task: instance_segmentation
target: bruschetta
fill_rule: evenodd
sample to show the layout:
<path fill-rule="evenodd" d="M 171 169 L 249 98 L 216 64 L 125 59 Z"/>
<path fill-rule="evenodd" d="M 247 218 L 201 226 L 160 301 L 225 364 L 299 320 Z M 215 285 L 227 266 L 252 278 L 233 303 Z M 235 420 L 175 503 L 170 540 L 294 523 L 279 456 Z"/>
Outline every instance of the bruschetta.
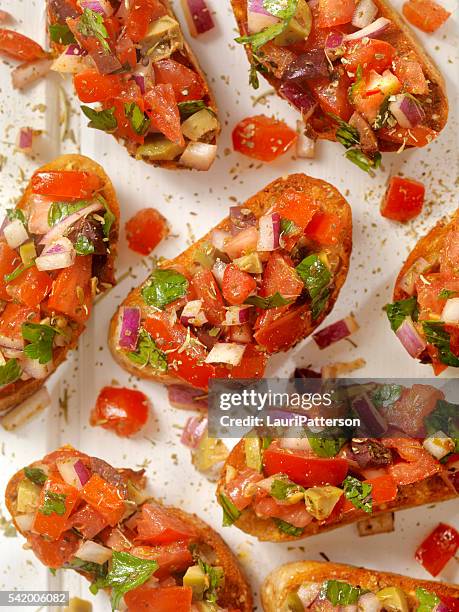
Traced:
<path fill-rule="evenodd" d="M 459 368 L 459 211 L 449 220 L 444 220 L 439 223 L 419 241 L 408 257 L 397 278 L 393 294 L 393 302 L 385 307 L 391 327 L 411 357 L 431 365 L 437 375 L 449 366 Z"/>
<path fill-rule="evenodd" d="M 15 474 L 6 487 L 6 504 L 16 527 L 36 556 L 46 566 L 53 569 L 73 569 L 91 582 L 91 593 L 103 589 L 111 595 L 112 609 L 119 609 L 122 597 L 129 611 L 179 610 L 183 612 L 200 612 L 226 610 L 237 612 L 252 612 L 253 604 L 251 591 L 236 559 L 222 539 L 202 520 L 177 508 L 168 507 L 149 497 L 145 490 L 146 482 L 144 470 L 116 469 L 103 460 L 91 457 L 66 445 Z"/>
<path fill-rule="evenodd" d="M 119 227 L 119 207 L 111 181 L 100 166 L 90 159 L 79 155 L 64 155 L 38 169 L 34 174 L 16 207 L 8 210 L 0 234 L 0 296 L 1 300 L 0 327 L 0 413 L 7 411 L 39 390 L 46 380 L 65 359 L 68 351 L 75 347 L 89 317 L 95 296 L 114 284 L 114 269 Z"/>
<path fill-rule="evenodd" d="M 208 170 L 215 159 L 217 151 L 217 137 L 220 130 L 215 101 L 197 59 L 185 40 L 181 27 L 168 0 L 136 0 L 131 2 L 102 0 L 90 4 L 72 0 L 48 0 L 48 22 L 49 34 L 56 57 L 52 69 L 62 73 L 72 73 L 76 93 L 82 104 L 82 111 L 89 120 L 89 126 L 112 134 L 131 156 L 168 169 L 186 168 Z M 96 109 L 86 105 L 97 103 Z"/>
<path fill-rule="evenodd" d="M 378 612 L 384 610 L 403 612 L 415 612 L 419 610 L 426 612 L 442 609 L 453 612 L 458 609 L 459 593 L 459 586 L 430 581 L 421 580 L 395 574 L 327 562 L 302 561 L 286 564 L 275 570 L 264 581 L 261 592 L 264 612 L 302 612 L 337 611 L 349 606 L 362 612 Z"/>
<path fill-rule="evenodd" d="M 456 415 L 457 406 L 447 403 L 442 392 L 428 385 L 414 385 L 410 389 L 395 385 L 351 386 L 350 399 L 339 405 L 339 416 L 358 413 L 364 425 L 376 423 L 386 437 L 364 438 L 359 430 L 344 430 L 319 438 L 306 429 L 302 438 L 272 438 L 246 437 L 237 444 L 226 461 L 217 489 L 217 498 L 223 510 L 224 526 L 233 524 L 261 540 L 277 542 L 296 540 L 355 522 L 367 517 L 455 498 L 459 495 L 457 431 L 451 415 Z"/>
<path fill-rule="evenodd" d="M 310 137 L 338 141 L 347 149 L 346 157 L 363 169 L 370 172 L 381 163 L 381 152 L 401 150 L 408 147 L 421 147 L 430 143 L 446 125 L 448 114 L 448 105 L 443 78 L 401 17 L 385 0 L 322 0 L 290 0 L 280 3 L 269 0 L 231 0 L 241 35 L 237 41 L 245 45 L 251 65 L 252 82 L 257 83 L 257 70 L 261 73 L 281 96 L 302 113 Z"/>
<path fill-rule="evenodd" d="M 185 384 L 207 391 L 209 378 L 258 378 L 263 376 L 268 355 L 289 349 L 312 332 L 332 309 L 347 275 L 352 245 L 352 221 L 350 206 L 335 188 L 323 181 L 300 173 L 276 180 L 243 204 L 230 208 L 230 216 L 175 259 L 161 262 L 141 286 L 131 292 L 113 316 L 109 336 L 109 344 L 114 357 L 122 367 L 137 376 L 169 384 Z"/>

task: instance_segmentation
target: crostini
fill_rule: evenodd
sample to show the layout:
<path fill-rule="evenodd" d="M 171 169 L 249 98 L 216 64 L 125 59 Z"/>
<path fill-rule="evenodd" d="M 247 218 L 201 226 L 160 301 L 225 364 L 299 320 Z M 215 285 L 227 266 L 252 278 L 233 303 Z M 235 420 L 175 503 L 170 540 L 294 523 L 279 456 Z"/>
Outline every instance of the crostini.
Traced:
<path fill-rule="evenodd" d="M 122 597 L 131 612 L 167 610 L 204 612 L 211 609 L 217 611 L 230 609 L 234 612 L 252 612 L 253 604 L 251 591 L 236 559 L 219 535 L 200 519 L 179 509 L 164 506 L 146 494 L 144 470 L 116 469 L 104 461 L 65 446 L 16 473 L 9 482 L 6 491 L 6 504 L 16 527 L 40 561 L 51 569 L 73 569 L 91 581 L 91 593 L 103 589 L 110 593 L 113 610 L 118 609 Z"/>
<path fill-rule="evenodd" d="M 381 152 L 402 150 L 407 147 L 421 147 L 430 143 L 446 125 L 448 114 L 448 105 L 443 78 L 401 17 L 385 0 L 313 0 L 291 0 L 281 3 L 270 0 L 231 0 L 241 35 L 237 41 L 245 45 L 251 65 L 252 82 L 257 83 L 257 70 L 263 75 L 279 94 L 302 113 L 310 137 L 338 141 L 347 148 L 346 157 L 365 170 L 370 171 L 381 163 Z"/>
<path fill-rule="evenodd" d="M 459 368 L 459 210 L 448 220 L 444 220 L 439 223 L 419 241 L 408 257 L 397 278 L 393 294 L 393 302 L 385 307 L 391 327 L 410 356 L 432 366 L 437 376 L 449 366 Z"/>
<path fill-rule="evenodd" d="M 328 183 L 302 174 L 296 174 L 276 180 L 243 204 L 231 208 L 229 217 L 175 259 L 161 262 L 141 286 L 131 292 L 113 316 L 109 336 L 109 344 L 114 357 L 122 367 L 137 376 L 168 384 L 179 383 L 207 391 L 209 378 L 262 378 L 269 354 L 287 350 L 313 332 L 331 310 L 347 275 L 352 245 L 352 220 L 350 207 L 338 191 Z"/>
<path fill-rule="evenodd" d="M 302 561 L 286 564 L 275 570 L 267 577 L 262 586 L 261 593 L 264 612 L 304 612 L 309 610 L 315 612 L 326 610 L 331 612 L 341 610 L 346 606 L 356 607 L 363 612 L 390 610 L 413 612 L 420 610 L 428 612 L 439 609 L 447 610 L 452 612 L 458 609 L 459 593 L 458 586 L 406 577 L 401 575 L 328 562 Z"/>
<path fill-rule="evenodd" d="M 0 316 L 0 413 L 5 412 L 35 393 L 65 359 L 68 351 L 75 347 L 89 317 L 95 296 L 114 284 L 114 268 L 119 228 L 119 207 L 111 181 L 100 166 L 90 159 L 79 155 L 64 155 L 38 169 L 32 177 L 24 193 L 15 208 L 9 209 L 1 229 L 0 244 L 0 289 L 2 304 Z"/>
<path fill-rule="evenodd" d="M 72 0 L 48 0 L 48 24 L 49 34 L 56 59 L 51 70 L 73 74 L 75 90 L 82 104 L 82 110 L 89 120 L 89 126 L 112 134 L 126 149 L 131 156 L 155 165 L 170 169 L 185 168 L 208 170 L 215 159 L 217 151 L 217 137 L 220 130 L 215 101 L 197 59 L 185 40 L 181 27 L 168 0 L 137 0 L 131 2 L 100 0 L 94 3 L 76 2 Z M 86 106 L 97 102 L 97 108 Z"/>
<path fill-rule="evenodd" d="M 299 539 L 358 521 L 363 518 L 454 498 L 459 495 L 459 468 L 457 431 L 450 413 L 458 407 L 446 402 L 442 391 L 427 385 L 415 385 L 410 389 L 395 385 L 371 385 L 366 387 L 357 386 L 352 391 L 351 399 L 338 407 L 343 415 L 357 411 L 364 423 L 376 422 L 387 438 L 364 438 L 355 430 L 341 431 L 322 439 L 305 430 L 303 438 L 270 438 L 248 437 L 240 441 L 231 452 L 225 464 L 217 489 L 217 498 L 223 510 L 224 526 L 232 524 L 261 540 L 279 542 Z M 438 431 L 439 421 L 445 429 L 444 433 Z"/>

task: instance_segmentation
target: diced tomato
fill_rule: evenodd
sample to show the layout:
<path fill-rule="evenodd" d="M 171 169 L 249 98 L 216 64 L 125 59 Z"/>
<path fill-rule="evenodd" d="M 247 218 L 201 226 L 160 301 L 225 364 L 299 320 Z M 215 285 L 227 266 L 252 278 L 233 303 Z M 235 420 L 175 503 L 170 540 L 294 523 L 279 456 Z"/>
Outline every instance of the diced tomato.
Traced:
<path fill-rule="evenodd" d="M 140 516 L 135 517 L 133 521 L 137 530 L 137 534 L 136 541 L 156 545 L 168 544 L 179 541 L 191 541 L 196 538 L 196 532 L 193 527 L 160 505 L 151 502 L 143 504 Z"/>
<path fill-rule="evenodd" d="M 416 551 L 415 557 L 418 562 L 434 577 L 440 573 L 446 565 L 455 555 L 459 547 L 459 533 L 453 527 L 441 522 L 434 530 L 421 544 Z"/>
<path fill-rule="evenodd" d="M 46 53 L 39 44 L 27 37 L 15 31 L 3 28 L 0 28 L 0 53 L 14 59 L 26 62 L 46 57 Z"/>
<path fill-rule="evenodd" d="M 34 266 L 24 271 L 22 274 L 7 285 L 7 292 L 12 299 L 22 303 L 32 308 L 36 308 L 44 300 L 51 290 L 52 284 L 52 279 L 46 272 L 38 270 L 36 266 Z"/>
<path fill-rule="evenodd" d="M 98 538 L 106 547 L 119 552 L 130 551 L 133 545 L 132 542 L 134 540 L 135 534 L 123 526 L 123 531 L 118 527 L 113 528 L 109 527 L 105 528 L 99 535 Z"/>
<path fill-rule="evenodd" d="M 402 10 L 404 16 L 411 24 L 423 31 L 429 33 L 434 32 L 444 24 L 451 14 L 434 0 L 410 0 L 404 3 Z"/>
<path fill-rule="evenodd" d="M 283 256 L 274 250 L 270 255 L 263 274 L 263 278 L 261 290 L 262 295 L 266 297 L 279 293 L 285 298 L 290 300 L 295 299 L 301 294 L 304 288 L 304 283 L 299 277 L 292 264 Z"/>
<path fill-rule="evenodd" d="M 73 558 L 81 543 L 81 539 L 74 533 L 70 531 L 66 531 L 57 540 L 50 540 L 37 534 L 30 532 L 27 535 L 27 540 L 33 551 L 39 560 L 47 567 L 54 569 L 58 569 Z"/>
<path fill-rule="evenodd" d="M 448 366 L 442 363 L 440 355 L 438 348 L 428 343 L 427 347 L 427 351 L 432 363 L 431 363 L 433 371 L 435 376 L 439 376 L 442 372 L 446 370 Z"/>
<path fill-rule="evenodd" d="M 404 389 L 399 400 L 384 410 L 389 424 L 404 432 L 408 435 L 414 437 L 419 437 L 425 434 L 424 420 L 436 407 L 438 401 L 443 400 L 445 396 L 442 391 L 430 385 L 424 384 L 415 384 L 410 388 Z"/>
<path fill-rule="evenodd" d="M 133 42 L 125 32 L 117 39 L 116 45 L 116 54 L 118 58 L 122 65 L 128 65 L 132 69 L 136 66 L 137 62 L 137 56 L 136 49 Z"/>
<path fill-rule="evenodd" d="M 428 320 L 432 318 L 431 315 L 440 315 L 445 305 L 445 300 L 440 297 L 440 292 L 445 289 L 449 291 L 459 292 L 459 279 L 454 277 L 449 273 L 433 273 L 422 276 L 428 282 L 424 282 L 422 278 L 416 279 L 415 284 L 419 306 L 420 306 L 419 317 L 422 320 Z"/>
<path fill-rule="evenodd" d="M 308 225 L 313 217 L 320 209 L 318 203 L 307 195 L 292 188 L 287 188 L 279 197 L 273 207 L 272 211 L 279 213 L 282 218 L 287 219 L 294 222 L 296 226 L 304 230 Z"/>
<path fill-rule="evenodd" d="M 451 612 L 459 612 L 459 598 L 451 596 L 441 595 L 440 594 L 440 598 L 443 604 L 444 604 L 449 608 Z"/>
<path fill-rule="evenodd" d="M 398 176 L 391 176 L 388 187 L 381 205 L 381 215 L 389 219 L 402 222 L 406 222 L 418 216 L 421 212 L 423 207 L 425 194 L 425 188 L 423 184 L 415 180 Z"/>
<path fill-rule="evenodd" d="M 127 222 L 125 227 L 129 248 L 138 253 L 145 255 L 149 255 L 153 250 L 169 232 L 166 219 L 154 208 L 146 208 L 139 211 Z"/>
<path fill-rule="evenodd" d="M 295 345 L 299 338 L 303 337 L 309 328 L 310 324 L 310 313 L 307 307 L 301 305 L 300 307 L 290 308 L 287 313 L 274 320 L 262 325 L 255 334 L 254 337 L 258 344 L 262 347 L 269 353 L 274 353 L 285 350 Z"/>
<path fill-rule="evenodd" d="M 74 76 L 74 86 L 77 94 L 80 100 L 85 103 L 101 102 L 110 99 L 114 98 L 120 94 L 124 87 L 122 79 L 120 75 L 113 75 L 109 74 L 105 75 L 101 74 L 96 70 L 88 70 L 83 72 L 79 73 Z"/>
<path fill-rule="evenodd" d="M 316 457 L 305 451 L 288 451 L 278 448 L 276 444 L 272 445 L 265 451 L 263 458 L 264 472 L 266 476 L 270 476 L 280 473 L 284 473 L 295 483 L 305 487 L 329 485 L 337 486 L 342 484 L 348 472 L 349 465 L 346 459 L 336 458 L 329 459 Z"/>
<path fill-rule="evenodd" d="M 307 237 L 322 245 L 336 245 L 339 241 L 343 225 L 341 218 L 337 215 L 333 213 L 323 212 L 317 212 L 307 227 L 305 233 Z"/>
<path fill-rule="evenodd" d="M 426 95 L 429 91 L 427 81 L 420 63 L 413 58 L 396 56 L 393 62 L 393 69 L 395 74 L 403 86 L 403 90 L 409 93 L 417 95 Z"/>
<path fill-rule="evenodd" d="M 76 529 L 86 539 L 91 540 L 105 528 L 108 524 L 104 517 L 94 508 L 86 503 L 83 507 L 69 517 L 66 529 Z"/>
<path fill-rule="evenodd" d="M 185 143 L 181 128 L 179 110 L 171 83 L 166 84 L 158 84 L 151 88 L 145 96 L 147 111 L 153 125 L 171 141 L 183 147 Z"/>
<path fill-rule="evenodd" d="M 286 152 L 295 142 L 297 138 L 297 133 L 284 122 L 262 115 L 245 118 L 234 127 L 232 134 L 233 146 L 234 150 L 247 156 L 265 162 L 269 162 L 273 161 Z"/>
<path fill-rule="evenodd" d="M 348 43 L 346 46 L 346 51 L 343 57 L 343 63 L 347 71 L 355 74 L 360 65 L 364 73 L 371 69 L 379 73 L 383 72 L 390 67 L 397 51 L 391 44 L 381 40 L 369 38 L 364 38 L 355 42 Z"/>
<path fill-rule="evenodd" d="M 17 342 L 19 346 L 23 344 L 22 329 L 22 324 L 28 322 L 39 322 L 39 313 L 38 309 L 33 309 L 27 306 L 14 303 L 8 303 L 3 311 L 0 315 L 0 336 L 4 336 L 12 340 Z"/>
<path fill-rule="evenodd" d="M 196 272 L 191 282 L 192 286 L 198 297 L 203 302 L 202 307 L 209 322 L 213 325 L 220 325 L 225 318 L 225 308 L 222 294 L 212 273 L 210 270 L 202 268 Z"/>
<path fill-rule="evenodd" d="M 340 70 L 337 79 L 331 82 L 328 78 L 318 78 L 308 80 L 308 85 L 311 89 L 314 96 L 319 103 L 321 108 L 324 113 L 330 113 L 338 116 L 345 121 L 348 121 L 354 110 L 349 101 L 348 91 L 352 83 L 346 72 Z"/>
<path fill-rule="evenodd" d="M 92 273 L 92 255 L 85 256 L 77 256 L 73 265 L 60 271 L 53 285 L 52 291 L 47 304 L 49 310 L 59 312 L 80 323 L 85 323 L 89 317 L 92 305 L 91 279 Z"/>
<path fill-rule="evenodd" d="M 92 474 L 91 478 L 88 480 L 81 491 L 81 498 L 85 501 L 99 513 L 106 520 L 109 525 L 114 526 L 120 521 L 125 511 L 125 505 L 123 496 L 119 489 L 106 481 L 97 474 Z"/>
<path fill-rule="evenodd" d="M 385 446 L 396 450 L 398 454 L 403 460 L 388 467 L 389 473 L 398 485 L 406 485 L 421 481 L 438 473 L 441 468 L 440 464 L 426 451 L 422 447 L 418 440 L 409 438 L 387 438 L 382 440 Z"/>
<path fill-rule="evenodd" d="M 145 110 L 145 102 L 138 85 L 131 79 L 115 99 L 110 99 L 104 102 L 104 106 L 115 109 L 114 114 L 117 123 L 116 136 L 122 138 L 134 143 L 143 144 L 145 139 L 145 135 L 137 133 L 133 128 L 130 118 L 126 112 L 126 104 L 135 104 L 143 114 Z"/>
<path fill-rule="evenodd" d="M 241 231 L 226 242 L 225 247 L 225 251 L 231 259 L 234 259 L 256 250 L 259 235 L 258 230 L 256 227 L 251 226 Z"/>
<path fill-rule="evenodd" d="M 275 499 L 271 497 L 263 497 L 255 502 L 253 505 L 254 512 L 261 518 L 277 518 L 287 522 L 297 528 L 303 528 L 312 522 L 313 518 L 306 509 L 304 502 L 291 505 L 284 505 L 277 503 Z"/>
<path fill-rule="evenodd" d="M 101 178 L 95 174 L 79 171 L 50 170 L 38 172 L 33 175 L 31 184 L 33 193 L 62 199 L 63 200 L 80 200 L 89 199 L 104 186 Z"/>
<path fill-rule="evenodd" d="M 39 507 L 36 513 L 33 525 L 33 531 L 54 540 L 58 539 L 67 528 L 67 521 L 79 498 L 79 493 L 76 488 L 61 481 L 55 480 L 49 477 L 42 488 L 40 495 Z"/>
<path fill-rule="evenodd" d="M 146 37 L 150 24 L 168 13 L 163 4 L 158 0 L 141 0 L 143 1 L 131 3 L 126 20 L 126 29 L 127 35 L 131 38 L 134 43 L 138 43 Z"/>
<path fill-rule="evenodd" d="M 159 546 L 137 546 L 131 549 L 130 553 L 141 558 L 145 558 L 158 561 L 159 568 L 155 573 L 155 578 L 162 579 L 169 576 L 173 573 L 186 571 L 189 566 L 193 565 L 193 558 L 190 549 L 189 541 L 177 541 L 172 543 Z"/>
<path fill-rule="evenodd" d="M 223 296 L 226 302 L 232 305 L 238 305 L 243 304 L 248 297 L 256 288 L 256 281 L 251 275 L 241 270 L 235 264 L 229 264 L 225 269 L 223 277 L 222 288 Z"/>
<path fill-rule="evenodd" d="M 368 123 L 373 123 L 377 116 L 386 96 L 395 94 L 403 87 L 397 77 L 387 70 L 381 75 L 371 69 L 370 72 L 358 82 L 353 85 L 352 92 L 352 100 L 356 110 L 367 119 Z"/>
<path fill-rule="evenodd" d="M 108 41 L 114 46 L 119 37 L 121 30 L 121 24 L 119 20 L 114 16 L 104 16 L 104 24 L 107 31 L 108 37 Z M 120 58 L 118 55 L 118 59 L 123 63 Z"/>
<path fill-rule="evenodd" d="M 450 230 L 444 238 L 443 247 L 440 253 L 440 271 L 451 274 L 456 277 L 459 273 L 459 227 L 456 226 Z"/>
<path fill-rule="evenodd" d="M 389 128 L 383 128 L 378 131 L 378 137 L 379 137 L 385 140 L 399 144 L 405 144 L 405 146 L 419 147 L 423 147 L 429 144 L 437 137 L 438 133 L 430 128 L 429 127 L 420 125 L 413 128 L 403 128 L 399 127 Z"/>
<path fill-rule="evenodd" d="M 149 411 L 148 398 L 141 391 L 120 387 L 104 387 L 99 394 L 95 406 L 91 412 L 90 419 L 90 424 L 94 426 L 100 426 L 108 430 L 112 430 L 118 435 L 122 437 L 128 437 L 138 432 L 147 422 Z"/>
<path fill-rule="evenodd" d="M 247 344 L 241 362 L 236 366 L 229 366 L 228 378 L 241 379 L 262 378 L 265 371 L 268 358 L 267 354 L 259 350 L 252 344 Z"/>
<path fill-rule="evenodd" d="M 242 471 L 226 485 L 225 490 L 232 502 L 238 510 L 242 510 L 250 505 L 255 493 L 254 491 L 250 491 L 249 486 L 261 481 L 263 477 L 259 472 L 250 468 L 247 468 Z"/>
<path fill-rule="evenodd" d="M 174 610 L 182 612 L 191 612 L 193 590 L 189 587 L 172 586 L 164 588 L 156 588 L 140 587 L 128 592 L 125 596 L 125 601 L 128 607 L 128 612 L 170 612 Z"/>
<path fill-rule="evenodd" d="M 331 27 L 351 22 L 356 6 L 355 0 L 319 0 L 319 15 L 317 23 L 319 28 L 324 28 Z"/>
<path fill-rule="evenodd" d="M 189 100 L 201 100 L 205 97 L 206 92 L 200 77 L 195 71 L 171 59 L 163 59 L 153 63 L 153 67 L 157 84 L 170 84 L 173 89 L 177 103 Z"/>
<path fill-rule="evenodd" d="M 8 301 L 12 299 L 6 291 L 6 286 L 5 276 L 13 272 L 20 263 L 20 259 L 16 251 L 10 248 L 5 240 L 1 240 L 0 243 L 0 299 Z"/>

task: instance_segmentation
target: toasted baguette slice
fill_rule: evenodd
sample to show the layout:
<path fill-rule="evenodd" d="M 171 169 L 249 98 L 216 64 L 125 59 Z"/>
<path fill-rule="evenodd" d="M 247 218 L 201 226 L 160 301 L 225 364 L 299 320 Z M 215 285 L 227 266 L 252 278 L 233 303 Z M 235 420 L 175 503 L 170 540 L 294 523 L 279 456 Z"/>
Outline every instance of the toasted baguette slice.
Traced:
<path fill-rule="evenodd" d="M 420 580 L 391 573 L 377 571 L 340 564 L 311 561 L 300 561 L 283 565 L 271 573 L 264 581 L 261 591 L 262 604 L 265 612 L 287 612 L 286 601 L 290 592 L 295 591 L 303 584 L 312 583 L 323 583 L 329 580 L 341 581 L 371 592 L 376 592 L 387 587 L 397 587 L 403 591 L 407 598 L 410 611 L 415 611 L 419 604 L 415 594 L 416 589 L 420 588 L 436 594 L 438 597 L 459 598 L 459 587 L 432 581 Z"/>
<path fill-rule="evenodd" d="M 448 117 L 448 102 L 444 80 L 436 65 L 424 49 L 411 29 L 404 21 L 398 12 L 386 0 L 373 0 L 378 9 L 378 17 L 382 17 L 392 20 L 392 25 L 381 34 L 381 39 L 389 43 L 395 47 L 399 56 L 406 56 L 419 62 L 423 70 L 425 77 L 429 83 L 429 94 L 419 96 L 426 113 L 425 126 L 438 133 L 445 127 Z M 248 35 L 247 18 L 247 0 L 231 0 L 234 12 L 241 35 Z M 378 145 L 381 152 L 399 151 L 404 142 L 392 142 L 387 139 L 383 139 L 378 136 Z M 336 140 L 336 130 L 326 129 L 322 130 L 309 126 L 311 135 L 319 139 Z M 278 93 L 282 81 L 268 70 L 260 73 Z M 250 62 L 253 58 L 250 46 L 246 45 L 246 49 Z M 413 146 L 407 142 L 406 148 Z"/>
<path fill-rule="evenodd" d="M 190 530 L 197 534 L 196 541 L 196 546 L 208 555 L 212 565 L 222 567 L 225 575 L 225 580 L 218 592 L 218 603 L 221 607 L 231 609 L 238 609 L 242 612 L 253 612 L 253 599 L 251 590 L 246 578 L 240 567 L 236 558 L 222 538 L 206 523 L 194 514 L 189 514 L 181 509 L 168 506 L 162 506 L 158 500 L 148 499 L 142 503 L 150 502 L 163 507 L 170 516 L 189 526 Z M 128 479 L 140 490 L 145 486 L 145 478 L 142 471 L 134 471 L 126 468 L 114 469 L 106 462 L 93 458 L 87 459 L 93 459 L 99 463 L 101 473 L 105 472 L 106 478 L 112 477 L 113 482 Z M 20 470 L 9 480 L 5 494 L 6 506 L 11 515 L 16 528 L 22 536 L 27 537 L 27 534 L 22 531 L 17 521 L 17 494 L 20 483 L 25 478 L 24 470 Z M 75 451 L 69 446 L 64 446 L 51 454 L 64 458 L 67 452 L 70 458 Z M 85 578 L 91 581 L 95 578 L 85 571 L 77 570 Z M 28 467 L 43 467 L 43 462 L 37 461 Z"/>
<path fill-rule="evenodd" d="M 333 282 L 327 306 L 316 319 L 312 320 L 309 303 L 299 306 L 301 317 L 297 335 L 292 342 L 282 350 L 290 349 L 297 343 L 311 334 L 331 311 L 347 276 L 352 246 L 352 214 L 349 205 L 336 188 L 322 180 L 313 178 L 300 173 L 277 179 L 244 203 L 243 208 L 252 211 L 257 220 L 268 211 L 276 200 L 289 188 L 307 195 L 310 200 L 320 203 L 321 210 L 337 215 L 342 223 L 336 243 L 331 249 L 341 263 L 333 277 Z M 143 367 L 136 366 L 118 346 L 118 328 L 121 310 L 125 307 L 139 307 L 142 312 L 142 320 L 149 315 L 149 308 L 145 303 L 141 294 L 142 285 L 131 292 L 119 307 L 112 320 L 109 333 L 109 346 L 116 361 L 129 372 L 139 377 L 161 382 L 167 385 L 182 382 L 171 372 L 162 373 L 149 366 Z M 211 235 L 215 230 L 230 231 L 231 225 L 230 217 L 226 217 L 221 223 L 177 257 L 160 263 L 159 268 L 191 269 L 193 265 L 195 250 L 202 244 L 211 242 Z M 258 347 L 262 352 L 264 347 Z"/>
<path fill-rule="evenodd" d="M 349 512 L 347 517 L 336 519 L 325 523 L 314 521 L 305 527 L 302 534 L 298 536 L 288 534 L 280 530 L 273 518 L 262 518 L 256 515 L 254 509 L 250 506 L 241 512 L 240 516 L 233 524 L 243 531 L 257 538 L 261 541 L 282 542 L 298 540 L 346 525 L 356 523 L 363 518 L 369 517 L 362 511 Z M 394 501 L 383 504 L 372 511 L 372 518 L 386 513 L 402 510 L 427 504 L 431 504 L 456 498 L 459 494 L 454 491 L 453 485 L 440 473 L 419 482 L 408 485 L 399 485 L 397 497 Z M 217 487 L 217 499 L 225 489 L 226 473 L 229 466 L 240 472 L 246 468 L 246 460 L 244 439 L 234 447 L 225 463 L 220 480 Z"/>
<path fill-rule="evenodd" d="M 183 48 L 173 54 L 173 59 L 196 72 L 199 77 L 204 94 L 203 99 L 204 104 L 209 108 L 217 115 L 218 111 L 216 101 L 212 91 L 209 86 L 206 75 L 204 73 L 195 54 L 188 43 L 180 25 L 180 32 L 183 39 Z M 77 17 L 80 13 L 66 3 L 61 0 L 48 0 L 47 6 L 48 26 L 56 23 L 65 24 L 67 18 L 72 18 Z M 129 155 L 137 159 L 141 159 L 147 163 L 154 166 L 173 170 L 189 168 L 181 163 L 179 159 L 158 161 L 155 161 L 145 156 L 137 155 L 138 144 L 114 135 L 118 142 L 128 150 Z M 170 17 L 180 24 L 169 0 L 160 0 Z M 56 56 L 64 51 L 65 46 L 52 42 L 51 46 Z M 209 144 L 216 145 L 222 127 L 219 125 L 212 140 L 207 143 Z M 116 0 L 113 4 L 116 11 L 125 0 Z M 147 0 L 141 0 L 142 3 Z"/>
<path fill-rule="evenodd" d="M 101 166 L 92 160 L 84 156 L 73 154 L 61 156 L 38 169 L 37 172 L 63 170 L 85 171 L 98 176 L 103 182 L 101 193 L 107 202 L 115 218 L 110 231 L 108 254 L 96 265 L 93 261 L 93 273 L 98 279 L 98 288 L 101 292 L 115 284 L 115 278 L 114 273 L 119 231 L 119 219 L 120 215 L 119 206 L 113 185 Z M 75 328 L 74 333 L 69 344 L 64 347 L 55 348 L 53 352 L 53 363 L 52 368 L 47 377 L 43 379 L 31 379 L 24 381 L 20 380 L 0 390 L 0 414 L 6 412 L 32 395 L 42 387 L 48 378 L 66 358 L 68 352 L 76 347 L 80 335 L 84 330 L 84 325 L 78 324 Z M 32 185 L 30 181 L 16 207 L 26 213 L 30 212 L 30 206 L 29 199 L 32 194 Z"/>

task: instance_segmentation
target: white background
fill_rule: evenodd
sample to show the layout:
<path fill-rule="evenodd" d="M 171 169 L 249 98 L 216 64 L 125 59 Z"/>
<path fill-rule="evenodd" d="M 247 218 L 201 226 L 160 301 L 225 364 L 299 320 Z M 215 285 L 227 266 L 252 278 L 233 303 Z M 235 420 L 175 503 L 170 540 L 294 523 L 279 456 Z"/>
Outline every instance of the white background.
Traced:
<path fill-rule="evenodd" d="M 431 377 L 431 369 L 411 361 L 389 329 L 382 307 L 390 298 L 394 279 L 406 255 L 418 237 L 440 217 L 456 209 L 458 180 L 457 113 L 458 52 L 457 13 L 434 35 L 419 35 L 445 76 L 451 107 L 449 126 L 429 148 L 384 156 L 383 169 L 373 179 L 343 159 L 341 145 L 319 142 L 315 161 L 295 160 L 291 152 L 271 165 L 258 164 L 231 151 L 231 130 L 237 121 L 252 114 L 274 114 L 294 127 L 298 116 L 285 102 L 270 96 L 256 103 L 256 96 L 270 91 L 264 80 L 256 93 L 247 84 L 248 65 L 243 49 L 232 42 L 237 32 L 228 0 L 207 0 L 215 14 L 216 29 L 193 43 L 215 92 L 223 126 L 218 161 L 208 173 L 160 170 L 134 160 L 110 137 L 82 126 L 76 104 L 69 122 L 81 150 L 69 138 L 62 143 L 59 122 L 64 104 L 58 88 L 65 83 L 57 74 L 23 94 L 11 89 L 10 78 L 11 63 L 0 63 L 0 149 L 1 157 L 0 204 L 3 209 L 14 204 L 34 169 L 60 153 L 80 151 L 102 164 L 116 186 L 122 211 L 122 224 L 139 209 L 150 205 L 159 209 L 171 223 L 171 236 L 157 250 L 156 255 L 173 256 L 226 215 L 228 206 L 247 198 L 275 178 L 294 172 L 305 172 L 332 182 L 349 200 L 354 214 L 354 248 L 349 278 L 327 323 L 353 312 L 362 327 L 353 337 L 357 348 L 345 341 L 320 352 L 311 340 L 303 342 L 294 351 L 271 359 L 268 375 L 290 375 L 296 365 L 317 367 L 329 363 L 365 358 L 367 364 L 356 376 Z M 132 273 L 98 304 L 74 358 L 57 372 L 49 385 L 53 406 L 16 433 L 0 432 L 0 489 L 16 470 L 66 442 L 90 454 L 98 455 L 116 466 L 146 467 L 155 495 L 190 511 L 195 511 L 220 531 L 221 513 L 214 500 L 214 486 L 196 473 L 190 462 L 188 450 L 179 443 L 180 432 L 189 414 L 169 407 L 164 389 L 156 384 L 136 381 L 115 365 L 105 345 L 109 318 L 128 291 L 146 277 L 149 263 L 128 250 L 122 230 L 118 277 L 132 268 Z M 451 502 L 398 513 L 394 534 L 359 539 L 353 525 L 291 545 L 262 544 L 232 527 L 222 532 L 246 569 L 256 593 L 266 573 L 282 562 L 304 558 L 319 559 L 323 552 L 333 561 L 351 563 L 429 578 L 413 558 L 417 545 L 442 520 L 459 528 L 458 501 Z M 88 414 L 101 387 L 115 382 L 129 386 L 137 385 L 151 398 L 152 414 L 147 427 L 133 439 L 123 440 L 104 430 L 88 427 Z M 35 559 L 31 552 L 22 550 L 22 538 L 6 538 L 0 533 L 0 589 L 68 588 L 74 594 L 95 601 L 95 610 L 110 610 L 105 594 L 93 600 L 86 583 L 71 572 L 60 571 L 55 579 Z M 405 226 L 389 222 L 379 215 L 379 205 L 389 175 L 401 173 L 422 181 L 427 189 L 427 204 L 421 217 Z M 36 0 L 2 0 L 0 8 L 10 11 L 17 19 L 13 27 L 45 44 L 44 2 Z M 15 138 L 21 125 L 44 131 L 36 147 L 39 152 L 32 160 L 15 151 Z M 459 583 L 459 564 L 452 560 L 440 578 Z M 68 418 L 60 411 L 58 401 L 67 388 L 70 395 Z M 456 0 L 441 0 L 450 11 L 456 10 Z M 445 376 L 458 376 L 451 368 Z"/>

